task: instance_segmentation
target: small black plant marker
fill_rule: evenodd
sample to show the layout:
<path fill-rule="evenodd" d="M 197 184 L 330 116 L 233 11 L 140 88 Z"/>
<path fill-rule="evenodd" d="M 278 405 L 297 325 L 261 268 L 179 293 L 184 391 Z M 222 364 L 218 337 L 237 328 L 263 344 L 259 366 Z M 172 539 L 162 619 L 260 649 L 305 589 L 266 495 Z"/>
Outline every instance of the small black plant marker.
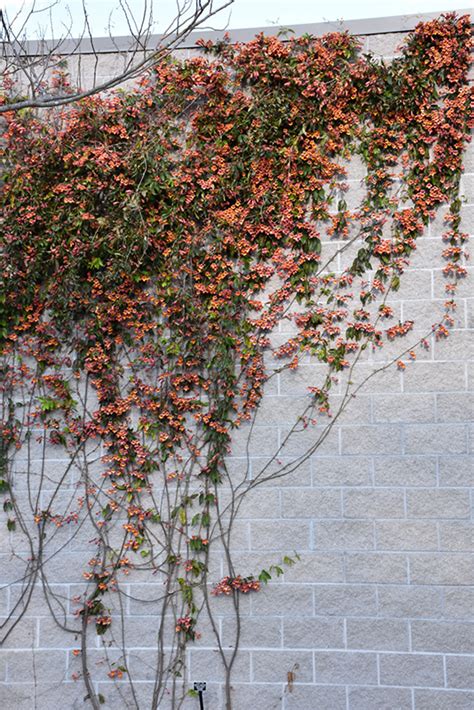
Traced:
<path fill-rule="evenodd" d="M 198 681 L 200 682 L 194 682 L 193 686 L 194 690 L 198 692 L 200 706 L 200 710 L 204 710 L 203 695 L 204 691 L 206 691 L 206 682 Z"/>

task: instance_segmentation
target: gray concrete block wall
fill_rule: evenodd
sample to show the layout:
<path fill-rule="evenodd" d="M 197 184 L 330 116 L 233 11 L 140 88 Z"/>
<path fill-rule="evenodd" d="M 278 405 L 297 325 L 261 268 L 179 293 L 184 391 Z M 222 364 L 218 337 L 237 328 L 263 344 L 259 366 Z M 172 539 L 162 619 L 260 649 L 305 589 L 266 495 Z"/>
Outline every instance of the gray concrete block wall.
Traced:
<path fill-rule="evenodd" d="M 255 572 L 296 549 L 302 559 L 259 593 L 241 599 L 241 648 L 234 672 L 233 699 L 236 710 L 245 707 L 286 710 L 471 710 L 474 705 L 474 555 L 472 428 L 474 368 L 472 362 L 474 286 L 471 277 L 460 290 L 454 331 L 447 341 L 438 341 L 403 373 L 393 370 L 370 382 L 315 454 L 286 478 L 268 482 L 250 496 L 240 512 L 234 544 L 236 568 L 243 573 Z M 77 646 L 78 623 L 70 599 L 83 585 L 77 575 L 91 555 L 88 541 L 77 537 L 52 560 L 48 579 L 69 632 L 55 625 L 39 588 L 24 618 L 0 651 L 0 705 L 8 710 L 84 708 L 84 685 L 72 679 L 80 664 L 72 652 Z M 153 687 L 153 651 L 159 619 L 156 599 L 157 579 L 131 575 L 125 590 L 129 596 L 125 609 L 129 642 L 126 659 L 114 644 L 108 649 L 100 637 L 94 640 L 93 683 L 105 698 L 104 708 L 136 707 L 124 682 L 110 682 L 103 667 L 104 656 L 124 660 L 134 674 L 141 709 L 148 708 Z M 288 418 L 300 412 L 306 387 L 318 378 L 318 365 L 308 359 L 297 373 L 281 373 L 263 401 L 247 462 L 244 437 L 236 443 L 228 465 L 239 475 L 248 469 L 256 477 L 288 432 Z M 420 243 L 412 267 L 392 305 L 404 318 L 415 318 L 420 332 L 434 320 L 433 311 L 443 300 L 441 219 L 436 219 Z M 188 650 L 188 680 L 207 680 L 206 708 L 223 708 L 223 673 L 213 637 L 204 618 L 201 639 Z M 13 583 L 0 591 L 0 615 L 11 611 L 21 589 L 22 566 L 12 556 L 5 536 L 0 545 L 0 580 Z M 404 36 L 398 32 L 363 36 L 364 49 L 390 59 Z M 223 647 L 231 649 L 236 623 L 228 599 L 215 599 Z M 474 164 L 470 148 L 462 188 L 467 200 L 465 223 L 472 229 Z M 288 442 L 280 459 L 289 464 L 317 434 L 311 428 Z M 392 356 L 390 350 L 372 355 L 360 368 L 360 376 Z M 107 56 L 105 78 L 113 68 L 112 56 Z M 184 708 L 198 708 L 197 699 L 187 699 Z M 213 570 L 217 580 L 223 570 L 218 559 Z M 354 177 L 353 187 L 357 192 L 359 175 Z M 159 708 L 172 707 L 166 700 Z"/>

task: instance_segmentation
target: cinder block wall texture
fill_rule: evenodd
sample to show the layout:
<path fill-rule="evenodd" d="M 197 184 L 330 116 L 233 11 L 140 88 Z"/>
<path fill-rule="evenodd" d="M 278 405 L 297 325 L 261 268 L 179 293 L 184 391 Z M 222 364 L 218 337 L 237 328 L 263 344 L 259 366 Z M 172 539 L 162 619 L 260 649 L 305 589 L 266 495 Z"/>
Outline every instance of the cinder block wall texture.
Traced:
<path fill-rule="evenodd" d="M 243 598 L 241 649 L 234 671 L 234 708 L 301 710 L 472 710 L 474 704 L 474 577 L 472 504 L 474 476 L 473 449 L 473 281 L 467 278 L 460 287 L 454 330 L 448 340 L 438 341 L 403 372 L 392 369 L 371 380 L 318 451 L 293 474 L 254 491 L 240 512 L 234 543 L 236 567 L 251 573 L 297 550 L 302 560 L 260 593 Z M 84 686 L 71 678 L 80 665 L 72 653 L 78 642 L 53 622 L 40 594 L 0 653 L 0 706 L 9 710 L 84 708 Z M 403 319 L 414 319 L 420 335 L 443 311 L 444 285 L 441 257 L 442 213 L 419 242 L 415 259 L 391 305 Z M 295 374 L 282 373 L 266 394 L 254 430 L 249 453 L 251 474 L 257 474 L 287 432 L 290 421 L 300 413 L 306 386 L 317 379 L 317 365 L 308 359 Z M 148 708 L 152 685 L 146 660 L 153 658 L 158 618 L 146 600 L 156 597 L 156 579 L 136 580 L 131 574 L 126 620 L 130 630 L 127 663 L 135 676 L 140 708 Z M 203 622 L 202 637 L 189 651 L 189 680 L 207 680 L 206 709 L 223 708 L 222 673 L 214 639 Z M 56 592 L 70 598 L 91 548 L 78 536 L 50 568 L 49 583 Z M 366 34 L 358 30 L 366 50 L 390 60 L 405 36 L 401 17 L 386 23 L 392 31 Z M 464 231 L 474 234 L 473 151 L 466 154 L 464 180 Z M 104 674 L 97 673 L 96 688 L 105 696 L 105 707 L 134 708 L 133 700 Z M 1 582 L 17 581 L 19 568 L 2 529 Z M 303 439 L 292 438 L 282 453 L 286 461 L 298 455 L 315 433 L 308 428 Z M 230 607 L 221 599 L 221 634 L 225 646 L 235 624 Z M 0 613 L 13 609 L 20 582 L 0 590 Z M 248 465 L 244 444 L 237 441 L 229 463 L 237 472 Z M 359 200 L 363 174 L 356 165 L 352 169 L 350 199 Z M 115 70 L 117 55 L 103 54 L 103 78 Z M 103 641 L 98 636 L 96 654 L 99 665 L 104 653 Z M 392 359 L 394 352 L 377 353 L 377 363 Z M 370 354 L 361 369 L 374 367 L 375 355 Z M 198 708 L 198 699 L 189 699 L 185 708 Z M 50 461 L 51 472 L 60 462 Z M 217 564 L 216 580 L 222 571 Z"/>

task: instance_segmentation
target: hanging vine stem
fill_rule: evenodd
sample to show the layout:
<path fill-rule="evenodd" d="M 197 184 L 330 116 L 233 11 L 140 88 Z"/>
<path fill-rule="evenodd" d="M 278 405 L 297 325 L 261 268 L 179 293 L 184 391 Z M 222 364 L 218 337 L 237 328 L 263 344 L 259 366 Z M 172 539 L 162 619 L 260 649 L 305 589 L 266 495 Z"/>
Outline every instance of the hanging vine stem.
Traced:
<path fill-rule="evenodd" d="M 137 88 L 116 96 L 88 98 L 72 109 L 58 109 L 47 123 L 32 116 L 8 115 L 3 233 L 0 242 L 3 259 L 0 329 L 3 364 L 0 491 L 4 496 L 13 552 L 26 565 L 11 587 L 24 586 L 4 628 L 6 639 L 25 615 L 40 576 L 46 602 L 57 624 L 80 639 L 80 664 L 73 678 L 84 682 L 90 704 L 97 709 L 104 700 L 97 686 L 104 680 L 91 660 L 93 627 L 102 638 L 108 677 L 128 707 L 141 708 L 127 631 L 128 609 L 149 604 L 157 621 L 150 707 L 157 709 L 167 696 L 178 709 L 186 696 L 188 647 L 198 638 L 202 614 L 206 612 L 225 671 L 225 710 L 232 708 L 232 670 L 239 652 L 242 600 L 296 561 L 290 552 L 260 571 L 237 568 L 231 542 L 243 501 L 257 487 L 292 473 L 316 452 L 370 379 L 393 365 L 403 370 L 429 340 L 449 335 L 457 283 L 465 276 L 465 236 L 460 230 L 459 180 L 468 133 L 470 20 L 452 15 L 421 25 L 409 36 L 400 57 L 387 66 L 359 53 L 357 41 L 344 33 L 282 41 L 262 36 L 245 45 L 204 45 L 203 51 L 217 56 L 159 63 Z M 443 319 L 382 365 L 374 364 L 365 354 L 409 335 L 413 321 L 395 322 L 390 300 L 400 287 L 419 238 L 439 206 L 449 205 L 444 251 L 447 297 Z M 309 385 L 300 413 L 260 471 L 251 471 L 251 439 L 260 405 L 271 380 L 298 369 L 302 357 L 317 361 L 325 373 Z M 66 598 L 52 591 L 50 569 L 72 552 L 83 555 L 85 568 Z M 346 162 L 358 155 L 367 168 L 366 195 L 356 210 L 346 207 Z M 236 623 L 231 644 L 222 640 L 215 596 L 228 596 Z M 289 442 L 305 429 L 315 432 L 310 443 L 288 462 L 279 462 Z M 245 440 L 242 470 L 236 475 L 226 461 L 240 438 Z M 152 599 L 140 599 L 132 582 L 145 578 Z M 358 381 L 356 373 L 363 362 L 371 370 Z"/>

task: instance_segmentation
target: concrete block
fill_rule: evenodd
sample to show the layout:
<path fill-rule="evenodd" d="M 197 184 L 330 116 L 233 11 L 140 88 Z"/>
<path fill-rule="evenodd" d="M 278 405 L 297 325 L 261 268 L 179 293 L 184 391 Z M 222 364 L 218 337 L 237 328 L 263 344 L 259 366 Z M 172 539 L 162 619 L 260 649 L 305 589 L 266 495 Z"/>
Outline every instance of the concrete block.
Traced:
<path fill-rule="evenodd" d="M 346 175 L 347 179 L 359 180 L 365 177 L 367 172 L 366 165 L 361 156 L 356 154 L 352 154 L 349 159 L 339 159 L 338 164 L 346 171 Z M 361 39 L 359 36 L 359 40 Z"/>
<path fill-rule="evenodd" d="M 463 490 L 453 489 L 420 489 L 407 491 L 407 511 L 408 517 L 441 519 L 446 518 L 452 518 L 465 519 L 470 517 L 470 505 L 469 496 L 467 492 Z"/>
<path fill-rule="evenodd" d="M 105 643 L 109 643 L 113 639 L 115 647 L 121 648 L 121 637 L 124 633 L 127 643 L 127 648 L 131 650 L 137 648 L 156 648 L 158 641 L 158 636 L 162 620 L 160 614 L 149 614 L 145 616 L 129 616 L 125 617 L 123 623 L 117 618 L 112 619 L 111 638 L 101 637 Z M 172 635 L 174 626 L 173 621 L 165 619 L 165 634 Z"/>
<path fill-rule="evenodd" d="M 301 365 L 295 370 L 285 370 L 279 375 L 280 381 L 280 394 L 289 396 L 293 398 L 304 395 L 308 395 L 308 387 L 321 387 L 325 380 L 328 371 L 326 365 L 322 364 L 310 364 L 308 365 Z"/>
<path fill-rule="evenodd" d="M 411 622 L 412 634 L 412 646 L 415 651 L 439 652 L 444 653 L 452 653 L 456 654 L 465 653 L 469 654 L 474 652 L 474 623 L 462 623 L 439 621 L 425 621 L 419 620 Z"/>
<path fill-rule="evenodd" d="M 5 617 L 9 610 L 9 587 L 5 586 L 0 588 L 0 616 Z"/>
<path fill-rule="evenodd" d="M 469 330 L 464 330 L 463 314 L 459 313 L 459 318 L 456 318 L 456 312 L 453 316 L 455 320 L 454 326 L 450 333 L 449 337 L 435 340 L 434 345 L 434 356 L 435 360 L 440 361 L 446 360 L 453 361 L 459 361 L 458 366 L 462 369 L 465 361 L 474 359 L 474 346 L 472 334 Z M 467 298 L 472 294 L 473 280 L 471 276 L 471 290 L 466 292 L 464 297 Z M 472 405 L 470 410 L 472 414 Z"/>
<path fill-rule="evenodd" d="M 280 498 L 280 492 L 275 488 L 257 488 L 249 490 L 241 500 L 237 514 L 237 521 L 245 519 L 260 519 L 279 518 L 281 509 Z M 232 496 L 219 494 L 219 501 L 222 511 L 231 503 Z"/>
<path fill-rule="evenodd" d="M 231 533 L 231 543 L 232 547 L 235 551 L 248 550 L 250 549 L 250 524 L 248 521 L 238 518 L 232 528 Z M 214 538 L 211 539 L 211 543 L 217 550 L 221 548 L 221 533 L 216 529 Z"/>
<path fill-rule="evenodd" d="M 190 650 L 190 677 L 198 679 L 205 679 L 212 682 L 222 682 L 225 676 L 224 667 L 220 654 L 217 650 L 195 649 Z M 246 682 L 250 681 L 250 652 L 243 650 L 237 654 L 234 666 L 235 677 Z"/>
<path fill-rule="evenodd" d="M 371 364 L 362 363 L 355 365 L 352 369 L 350 376 L 350 380 L 354 385 L 353 390 L 360 385 L 364 395 L 373 394 L 384 394 L 389 393 L 394 394 L 402 391 L 402 374 L 397 370 L 395 366 L 382 371 L 378 371 L 382 365 L 379 363 L 375 362 Z M 342 387 L 347 384 L 348 374 L 343 373 L 340 377 Z"/>
<path fill-rule="evenodd" d="M 452 456 L 440 457 L 439 462 L 439 485 L 445 487 L 467 487 L 474 486 L 474 462 L 469 454 L 465 456 Z"/>
<path fill-rule="evenodd" d="M 366 456 L 340 456 L 338 457 L 317 457 L 311 458 L 313 486 L 366 486 L 371 484 L 372 478 L 371 474 L 372 468 L 371 458 Z"/>
<path fill-rule="evenodd" d="M 76 467 L 72 466 L 70 460 L 66 459 L 51 459 L 49 458 L 45 461 L 27 461 L 23 459 L 18 459 L 13 465 L 15 488 L 24 489 L 31 487 L 37 491 L 41 481 L 42 490 L 54 490 L 60 482 L 62 489 L 73 486 L 78 477 L 78 471 Z"/>
<path fill-rule="evenodd" d="M 441 254 L 443 249 L 443 245 L 439 237 L 427 236 L 425 231 L 425 235 L 417 238 L 416 243 L 416 250 L 411 254 L 410 261 L 410 268 L 417 269 L 422 269 L 434 264 L 439 265 L 442 258 Z M 434 319 L 430 322 L 435 322 Z"/>
<path fill-rule="evenodd" d="M 413 583 L 420 584 L 474 584 L 474 567 L 472 564 L 472 559 L 469 555 L 455 554 L 457 555 L 443 554 L 426 554 L 422 555 L 410 555 L 410 576 Z"/>
<path fill-rule="evenodd" d="M 10 586 L 9 591 L 9 612 L 16 614 L 24 613 L 26 617 L 50 616 L 51 612 L 46 600 L 42 585 L 37 582 L 32 591 L 29 586 L 19 584 Z M 68 587 L 64 585 L 49 585 L 48 590 L 48 599 L 58 619 L 64 619 L 68 612 L 69 594 Z"/>
<path fill-rule="evenodd" d="M 343 193 L 344 198 L 347 204 L 347 208 L 351 211 L 359 210 L 367 195 L 367 187 L 361 179 L 353 179 L 349 178 L 347 182 L 349 189 Z"/>
<path fill-rule="evenodd" d="M 313 682 L 313 660 L 311 652 L 297 651 L 285 649 L 280 651 L 273 650 L 263 651 L 252 653 L 252 680 L 257 682 L 274 683 L 279 682 L 284 684 L 287 680 L 289 671 L 294 674 L 294 680 L 295 684 Z"/>
<path fill-rule="evenodd" d="M 457 521 L 447 522 L 439 522 L 440 545 L 440 549 L 444 550 L 466 552 L 470 552 L 474 551 L 474 523 Z"/>
<path fill-rule="evenodd" d="M 471 236 L 474 232 L 474 206 L 464 205 L 461 212 L 461 226 L 460 228 L 462 232 L 466 232 Z M 430 230 L 432 236 L 442 236 L 447 230 L 447 223 L 443 220 L 446 213 L 446 210 L 439 210 L 434 220 L 431 221 Z"/>
<path fill-rule="evenodd" d="M 379 615 L 384 616 L 402 618 L 425 618 L 433 617 L 437 618 L 441 617 L 443 605 L 442 594 L 441 590 L 434 587 L 421 587 L 402 585 L 380 585 L 377 590 Z"/>
<path fill-rule="evenodd" d="M 465 391 L 465 382 L 464 365 L 454 362 L 414 362 L 403 372 L 403 381 L 404 391 L 409 392 L 421 393 L 428 392 Z"/>
<path fill-rule="evenodd" d="M 331 395 L 330 400 L 330 405 L 333 416 L 338 415 L 338 423 L 342 425 L 350 425 L 356 422 L 359 424 L 372 424 L 372 408 L 371 395 L 366 395 L 362 391 L 356 396 L 347 400 L 343 395 Z"/>
<path fill-rule="evenodd" d="M 403 456 L 395 457 L 382 455 L 374 459 L 374 476 L 376 486 L 408 486 L 412 487 L 421 486 L 435 486 L 437 481 L 436 464 L 436 458 L 432 456 Z"/>
<path fill-rule="evenodd" d="M 316 652 L 314 656 L 315 666 L 315 683 L 335 684 L 339 685 L 354 684 L 375 684 L 377 681 L 377 661 L 375 653 L 360 653 L 348 651 L 342 652 L 332 651 L 334 652 Z"/>
<path fill-rule="evenodd" d="M 457 281 L 457 285 L 456 298 L 467 298 L 472 297 L 473 271 L 472 267 L 467 267 L 465 276 Z M 442 269 L 433 269 L 433 298 L 440 299 L 445 296 L 445 290 L 447 279 Z M 474 206 L 464 207 L 462 215 L 462 223 L 464 220 L 465 226 L 470 228 L 470 234 L 473 234 L 474 212 Z"/>
<path fill-rule="evenodd" d="M 159 660 L 160 652 L 157 647 L 156 649 L 147 649 L 145 650 L 135 649 L 128 651 L 125 664 L 122 655 L 122 660 L 117 662 L 117 665 L 125 665 L 128 671 L 129 678 L 140 683 L 146 681 L 150 682 L 154 681 L 159 667 Z M 105 671 L 103 667 L 101 681 L 107 680 Z"/>
<path fill-rule="evenodd" d="M 409 336 L 410 342 L 416 342 L 422 338 L 431 330 L 433 325 L 443 321 L 445 314 L 445 298 L 439 298 L 425 297 L 418 300 L 411 300 L 401 301 L 401 305 L 402 319 L 414 321 L 414 326 Z M 428 337 L 427 339 L 433 347 L 426 349 L 417 345 L 414 349 L 417 356 L 417 360 L 422 360 L 445 359 L 443 358 L 432 357 L 435 351 L 436 341 Z M 464 309 L 459 302 L 455 311 L 450 312 L 453 319 L 453 329 L 463 329 L 466 325 Z M 442 266 L 441 251 L 443 247 L 439 239 L 434 240 L 429 240 L 435 242 L 439 251 L 435 254 L 431 263 Z"/>
<path fill-rule="evenodd" d="M 329 423 L 329 430 L 327 426 L 309 426 L 305 429 L 291 432 L 288 428 L 280 428 L 281 455 L 290 457 L 307 455 L 324 456 L 335 456 L 340 452 L 339 437 L 339 428 Z"/>
<path fill-rule="evenodd" d="M 8 702 L 11 708 L 15 708 L 15 710 L 31 710 L 36 700 L 35 695 L 36 689 L 34 683 L 13 684 L 2 682 L 0 685 L 0 701 L 7 707 L 6 703 Z"/>
<path fill-rule="evenodd" d="M 388 393 L 384 395 L 372 395 L 374 422 L 378 423 L 410 422 L 433 422 L 435 419 L 435 395 L 430 393 L 424 394 L 396 394 L 392 395 Z"/>
<path fill-rule="evenodd" d="M 310 530 L 309 523 L 293 521 L 289 522 L 285 521 L 254 521 L 250 523 L 250 531 L 251 549 L 256 551 L 263 550 L 280 551 L 287 554 L 295 550 L 300 551 L 310 549 Z"/>
<path fill-rule="evenodd" d="M 463 158 L 463 169 L 465 174 L 474 172 L 474 150 L 472 144 L 469 144 L 466 148 Z"/>
<path fill-rule="evenodd" d="M 358 619 L 347 619 L 347 648 L 356 649 L 402 651 L 409 649 L 409 643 L 408 624 L 405 620 L 375 619 L 368 619 L 356 618 Z"/>
<path fill-rule="evenodd" d="M 432 299 L 432 271 L 429 269 L 414 269 L 408 270 L 402 275 L 400 288 L 396 294 L 396 300 L 409 301 L 418 301 L 424 299 Z"/>
<path fill-rule="evenodd" d="M 243 425 L 240 429 L 234 431 L 232 438 L 232 450 L 231 455 L 237 457 L 248 456 L 273 456 L 278 449 L 278 431 L 275 427 L 263 426 L 255 426 L 251 431 L 247 425 Z"/>
<path fill-rule="evenodd" d="M 420 347 L 418 343 L 422 338 L 426 338 L 430 331 L 433 318 L 429 318 L 429 324 L 424 327 L 422 319 L 416 319 L 416 314 L 419 302 L 414 300 L 405 301 L 387 301 L 393 311 L 393 318 L 384 325 L 384 330 L 400 321 L 414 321 L 413 328 L 405 338 L 391 340 L 385 335 L 382 347 L 373 347 L 370 355 L 373 366 L 389 365 L 389 369 L 385 372 L 392 372 L 401 375 L 395 364 L 398 359 L 402 359 L 408 367 L 413 362 L 407 359 L 406 349 L 412 348 L 416 355 L 416 361 L 433 361 L 433 350 Z"/>
<path fill-rule="evenodd" d="M 359 488 L 344 491 L 344 516 L 347 518 L 368 519 L 383 518 L 404 518 L 404 494 L 402 489 L 387 489 Z"/>
<path fill-rule="evenodd" d="M 64 649 L 77 648 L 80 637 L 81 629 L 80 621 L 70 617 L 65 620 L 68 629 L 73 630 L 78 630 L 75 634 L 60 627 L 53 618 L 49 617 L 39 618 L 39 637 L 38 646 L 41 648 L 59 648 Z"/>
<path fill-rule="evenodd" d="M 377 426 L 344 427 L 341 429 L 342 437 L 342 441 L 341 450 L 343 455 L 357 455 L 378 454 L 382 453 L 389 454 L 397 454 L 401 453 L 401 429 L 395 425 L 379 425 Z"/>
<path fill-rule="evenodd" d="M 348 582 L 389 584 L 392 583 L 405 583 L 407 580 L 407 564 L 405 556 L 400 554 L 374 553 L 348 553 L 346 557 L 346 578 Z"/>
<path fill-rule="evenodd" d="M 226 457 L 225 462 L 225 467 L 228 475 L 234 485 L 238 485 L 239 483 L 250 479 L 251 466 L 250 459 L 249 461 L 245 455 L 241 457 Z M 205 465 L 204 461 L 202 465 Z"/>
<path fill-rule="evenodd" d="M 374 549 L 374 534 L 373 523 L 364 521 L 326 521 L 324 522 L 316 522 L 314 528 L 314 545 L 315 549 L 326 550 L 367 550 Z"/>
<path fill-rule="evenodd" d="M 294 685 L 290 693 L 287 685 L 285 699 L 285 710 L 307 710 L 310 708 L 317 708 L 317 710 L 346 710 L 346 694 L 345 689 L 341 687 L 306 685 Z M 258 708 L 258 704 L 250 707 Z M 269 707 L 265 704 L 265 708 Z"/>
<path fill-rule="evenodd" d="M 472 620 L 472 611 L 474 608 L 474 589 L 471 587 L 452 587 L 443 589 L 444 599 L 444 616 L 449 619 L 459 619 Z"/>
<path fill-rule="evenodd" d="M 256 708 L 260 704 L 269 710 L 281 710 L 284 693 L 282 684 L 256 684 L 252 683 L 246 684 L 244 683 L 232 682 L 232 707 L 239 708 Z M 222 703 L 213 707 L 220 707 Z"/>
<path fill-rule="evenodd" d="M 278 456 L 272 458 L 254 457 L 250 461 L 251 465 L 252 479 L 263 482 L 260 484 L 265 487 L 284 487 L 288 486 L 295 487 L 307 487 L 311 485 L 311 466 L 309 458 L 301 461 L 295 457 Z"/>
<path fill-rule="evenodd" d="M 266 426 L 275 425 L 288 425 L 289 422 L 297 422 L 301 416 L 305 414 L 307 409 L 311 402 L 311 395 L 307 392 L 302 396 L 293 395 L 287 396 L 264 396 L 261 401 L 258 408 L 256 417 L 256 423 Z"/>
<path fill-rule="evenodd" d="M 0 685 L 0 699 L 6 710 L 32 710 L 32 708 L 44 709 L 55 708 L 66 708 L 73 710 L 81 710 L 84 706 L 84 685 L 80 682 L 65 682 L 59 684 L 55 681 L 51 682 L 40 682 L 35 683 L 26 681 L 22 683 L 10 683 Z"/>
<path fill-rule="evenodd" d="M 465 313 L 465 327 L 469 330 L 474 329 L 474 298 L 468 298 L 464 299 L 460 299 L 459 309 Z M 461 319 L 462 315 L 461 313 L 459 317 Z"/>
<path fill-rule="evenodd" d="M 447 684 L 449 688 L 455 688 L 471 690 L 474 688 L 474 656 L 457 656 L 454 655 L 446 657 Z"/>
<path fill-rule="evenodd" d="M 348 585 L 350 584 L 330 585 L 318 584 L 314 586 L 315 609 L 316 615 L 335 616 L 365 616 L 369 615 L 376 616 L 377 610 L 375 587 L 370 585 Z"/>
<path fill-rule="evenodd" d="M 368 52 L 374 56 L 386 59 L 394 57 L 399 55 L 403 46 L 404 36 L 398 33 L 388 33 L 379 35 L 377 34 L 368 36 Z"/>
<path fill-rule="evenodd" d="M 344 627 L 342 619 L 308 618 L 303 620 L 295 618 L 285 618 L 283 622 L 283 642 L 285 648 L 328 649 L 340 649 L 344 648 Z"/>
<path fill-rule="evenodd" d="M 380 655 L 380 681 L 381 685 L 413 687 L 411 686 L 440 687 L 444 687 L 444 672 L 443 655 L 438 655 L 403 653 L 394 654 L 384 653 Z"/>
<path fill-rule="evenodd" d="M 436 396 L 437 412 L 437 419 L 441 422 L 450 422 L 454 421 L 463 422 L 467 422 L 471 420 L 474 413 L 474 392 L 459 392 L 457 393 L 441 393 Z"/>
<path fill-rule="evenodd" d="M 342 513 L 341 498 L 341 494 L 339 490 L 325 490 L 286 489 L 282 494 L 282 498 L 283 518 L 310 518 L 314 519 L 335 518 L 340 517 Z"/>
<path fill-rule="evenodd" d="M 49 683 L 66 681 L 66 666 L 67 656 L 66 652 L 56 651 L 40 651 L 31 649 L 27 651 L 6 651 L 7 675 L 8 683 L 19 683 L 31 680 L 35 678 L 39 681 L 45 680 Z"/>
<path fill-rule="evenodd" d="M 313 615 L 313 593 L 310 585 L 298 585 L 285 583 L 280 585 L 270 585 L 263 588 L 259 593 L 252 596 L 252 616 L 265 616 L 288 615 L 288 614 L 308 617 Z"/>
<path fill-rule="evenodd" d="M 351 688 L 349 691 L 349 702 L 348 706 L 350 710 L 369 710 L 369 708 L 375 710 L 406 710 L 412 710 L 412 703 L 411 690 L 399 688 L 381 688 L 368 687 L 366 688 Z"/>
<path fill-rule="evenodd" d="M 301 555 L 301 560 L 295 565 L 285 571 L 285 580 L 289 582 L 299 582 L 338 583 L 344 581 L 343 555 L 339 553 L 330 554 L 321 552 L 311 553 L 306 552 Z"/>
<path fill-rule="evenodd" d="M 474 200 L 474 174 L 469 174 L 465 172 L 461 179 L 461 194 L 467 201 L 472 203 Z"/>
<path fill-rule="evenodd" d="M 25 618 L 13 628 L 11 622 L 6 618 L 1 618 L 0 623 L 2 630 L 2 649 L 29 650 L 38 646 L 37 629 L 37 620 L 32 618 Z"/>
<path fill-rule="evenodd" d="M 404 427 L 404 445 L 405 453 L 410 454 L 462 454 L 467 452 L 467 434 L 466 427 L 461 425 L 448 425 L 420 424 L 416 425 L 406 424 Z"/>
<path fill-rule="evenodd" d="M 97 692 L 103 696 L 104 700 L 102 707 L 106 710 L 112 710 L 115 708 L 128 708 L 138 704 L 141 707 L 151 707 L 154 684 L 151 682 L 137 682 L 134 686 L 136 701 L 129 685 L 123 682 L 106 681 L 97 684 Z M 171 710 L 170 694 L 168 690 L 164 689 L 163 693 L 164 697 L 160 702 L 160 710 Z M 178 697 L 182 697 L 184 693 L 180 688 Z M 183 707 L 189 708 L 185 703 Z"/>
<path fill-rule="evenodd" d="M 278 611 L 271 609 L 275 615 L 264 618 L 248 617 L 240 619 L 240 648 L 256 648 L 281 647 L 283 635 L 282 630 L 282 618 L 277 616 Z M 235 645 L 235 640 L 237 631 L 237 627 L 235 619 L 225 617 L 222 621 L 222 643 L 225 648 Z M 272 607 L 273 589 L 270 589 L 270 593 L 266 597 L 267 603 Z"/>
<path fill-rule="evenodd" d="M 421 550 L 438 550 L 438 535 L 436 523 L 431 521 L 396 521 L 384 520 L 376 522 L 375 528 L 376 540 L 376 546 L 378 550 L 408 551 Z"/>
<path fill-rule="evenodd" d="M 69 583 L 74 584 L 82 581 L 82 573 L 88 569 L 87 564 L 91 556 L 91 549 L 86 552 L 74 552 L 63 550 L 60 554 L 56 554 L 47 560 L 47 571 L 49 584 L 62 584 Z"/>
<path fill-rule="evenodd" d="M 416 689 L 414 697 L 415 699 L 415 710 L 472 710 L 474 702 L 474 692 L 453 691 L 445 690 L 428 690 Z"/>

